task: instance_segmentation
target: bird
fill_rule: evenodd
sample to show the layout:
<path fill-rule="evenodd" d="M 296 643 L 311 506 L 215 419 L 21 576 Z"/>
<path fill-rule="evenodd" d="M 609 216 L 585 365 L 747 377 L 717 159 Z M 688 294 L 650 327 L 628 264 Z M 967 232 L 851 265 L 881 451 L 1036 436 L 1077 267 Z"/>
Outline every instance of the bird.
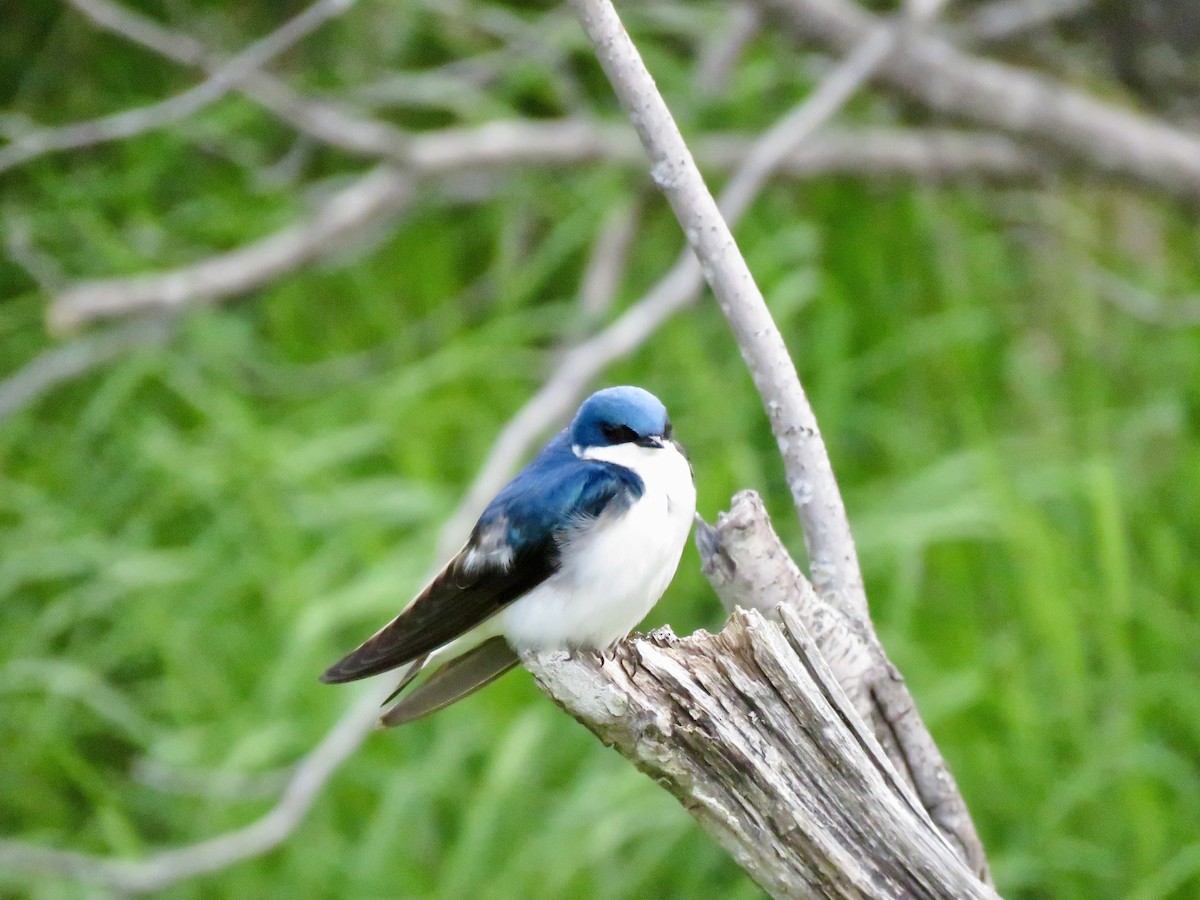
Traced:
<path fill-rule="evenodd" d="M 464 546 L 394 619 L 323 673 L 321 682 L 345 683 L 408 666 L 387 703 L 404 694 L 379 720 L 384 728 L 405 723 L 441 709 L 494 681 L 518 663 L 520 652 L 532 650 L 606 651 L 631 632 L 662 596 L 675 573 L 695 515 L 696 494 L 691 463 L 674 434 L 666 408 L 653 393 L 632 385 L 597 390 L 581 404 L 568 426 L 554 436 L 484 509 Z M 404 693 L 421 671 L 433 672 L 409 692 Z"/>

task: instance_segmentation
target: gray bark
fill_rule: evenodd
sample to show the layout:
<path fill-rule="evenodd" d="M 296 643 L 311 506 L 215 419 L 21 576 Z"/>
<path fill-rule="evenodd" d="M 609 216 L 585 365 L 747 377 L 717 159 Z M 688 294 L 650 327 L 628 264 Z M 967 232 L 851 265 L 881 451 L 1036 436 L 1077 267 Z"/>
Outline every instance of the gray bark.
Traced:
<path fill-rule="evenodd" d="M 679 639 L 666 629 L 619 645 L 612 660 L 548 652 L 524 660 L 539 683 L 567 711 L 678 798 L 759 885 L 775 897 L 888 898 L 992 898 L 996 895 L 970 872 L 931 820 L 857 715 L 795 612 L 784 606 L 779 625 L 755 611 L 737 610 L 722 633 Z"/>
<path fill-rule="evenodd" d="M 985 853 L 958 787 L 920 716 L 904 678 L 888 658 L 869 618 L 861 619 L 818 595 L 781 543 L 756 492 L 743 490 L 733 498 L 731 510 L 719 516 L 715 528 L 698 522 L 696 537 L 705 573 L 727 609 L 753 609 L 778 622 L 783 607 L 793 609 L 803 621 L 829 667 L 861 719 L 868 724 L 895 769 L 913 789 L 935 823 L 958 848 L 964 861 L 984 880 L 989 879 Z"/>

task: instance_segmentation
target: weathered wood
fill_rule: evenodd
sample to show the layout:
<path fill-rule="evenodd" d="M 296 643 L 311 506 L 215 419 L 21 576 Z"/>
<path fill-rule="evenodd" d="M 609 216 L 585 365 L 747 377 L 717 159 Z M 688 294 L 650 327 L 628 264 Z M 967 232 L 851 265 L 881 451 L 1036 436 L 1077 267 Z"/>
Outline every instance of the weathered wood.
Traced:
<path fill-rule="evenodd" d="M 957 784 L 920 716 L 904 678 L 888 658 L 869 619 L 859 619 L 852 610 L 827 601 L 814 590 L 778 538 L 760 498 L 754 491 L 743 491 L 734 496 L 730 511 L 719 515 L 715 528 L 699 521 L 695 538 L 706 574 L 727 609 L 738 607 L 757 610 L 770 619 L 779 620 L 781 607 L 795 609 L 859 716 L 868 724 L 896 770 L 914 788 L 923 805 L 943 833 L 955 843 L 968 866 L 985 881 L 990 881 L 985 853 Z"/>
<path fill-rule="evenodd" d="M 776 897 L 898 898 L 995 898 L 995 893 L 972 874 L 887 759 L 878 743 L 856 714 L 797 614 L 785 605 L 779 623 L 768 621 L 757 611 L 737 609 L 722 632 L 679 639 L 666 629 L 619 644 L 611 658 L 556 652 L 525 655 L 524 661 L 540 685 L 568 712 L 666 788 L 711 832 L 760 886 Z"/>
<path fill-rule="evenodd" d="M 868 626 L 820 598 L 782 546 L 756 493 L 744 490 L 713 527 L 698 523 L 697 536 L 705 573 L 733 615 L 719 635 L 700 632 L 682 640 L 666 629 L 620 643 L 610 658 L 560 653 L 525 654 L 523 661 L 543 689 L 569 713 L 676 796 L 765 890 L 778 897 L 993 898 L 983 852 L 965 805 L 903 682 Z"/>

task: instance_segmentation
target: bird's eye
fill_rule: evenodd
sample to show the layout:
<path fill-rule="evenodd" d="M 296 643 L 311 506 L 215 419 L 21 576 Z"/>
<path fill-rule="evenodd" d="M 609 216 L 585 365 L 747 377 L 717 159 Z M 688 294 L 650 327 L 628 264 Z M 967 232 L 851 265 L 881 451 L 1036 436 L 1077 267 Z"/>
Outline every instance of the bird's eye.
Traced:
<path fill-rule="evenodd" d="M 600 427 L 604 436 L 611 444 L 617 444 L 629 442 L 634 442 L 638 439 L 638 435 L 633 429 L 626 425 L 605 424 Z"/>

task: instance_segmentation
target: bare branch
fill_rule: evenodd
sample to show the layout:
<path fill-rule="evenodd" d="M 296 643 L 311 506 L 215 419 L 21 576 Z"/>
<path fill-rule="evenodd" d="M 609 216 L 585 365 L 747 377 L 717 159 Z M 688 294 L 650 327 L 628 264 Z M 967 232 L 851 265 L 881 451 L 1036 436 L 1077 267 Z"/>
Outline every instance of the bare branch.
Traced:
<path fill-rule="evenodd" d="M 801 179 L 837 175 L 851 175 L 865 179 L 914 178 L 932 182 L 964 180 L 1026 181 L 1045 179 L 1058 170 L 1055 159 L 1042 156 L 1003 135 L 974 133 L 948 129 L 913 130 L 890 128 L 863 127 L 833 130 L 811 137 L 780 160 L 778 174 Z M 728 168 L 733 161 L 747 158 L 746 141 L 743 137 L 700 137 L 696 144 L 696 156 L 702 166 L 716 170 Z"/>
<path fill-rule="evenodd" d="M 457 547 L 447 536 L 464 532 L 528 449 L 547 429 L 560 423 L 579 400 L 590 381 L 610 363 L 636 349 L 676 312 L 696 301 L 704 281 L 700 266 L 690 249 L 685 249 L 670 270 L 641 298 L 606 329 L 566 353 L 551 376 L 502 429 L 459 510 L 446 524 L 440 546 L 448 555 Z M 729 222 L 735 224 L 770 177 L 794 153 L 804 153 L 802 146 L 814 131 L 837 112 L 853 92 L 854 78 L 865 79 L 864 58 L 855 56 L 833 70 L 815 91 L 758 139 L 744 154 L 744 159 L 721 196 L 720 207 Z"/>
<path fill-rule="evenodd" d="M 173 60 L 189 65 L 200 65 L 209 53 L 200 42 L 189 36 L 163 26 L 154 20 L 136 11 L 109 0 L 66 0 L 76 9 L 102 27 Z"/>
<path fill-rule="evenodd" d="M 858 60 L 836 67 L 813 93 L 761 136 L 715 133 L 696 137 L 696 159 L 708 169 L 741 173 L 736 183 L 754 184 L 776 173 L 803 179 L 842 174 L 872 178 L 913 177 L 937 181 L 964 178 L 1019 180 L 1042 177 L 1055 169 L 1054 160 L 1044 159 L 1006 136 L 950 130 L 917 130 L 874 127 L 847 129 L 811 137 L 846 101 L 844 74 L 858 69 Z M 417 174 L 434 175 L 470 169 L 521 166 L 574 166 L 591 160 L 631 166 L 645 164 L 644 152 L 629 129 L 582 118 L 550 121 L 501 120 L 470 128 L 452 128 L 413 136 L 399 162 Z M 720 200 L 728 218 L 741 217 L 744 190 L 732 180 Z M 765 176 L 759 173 L 763 160 L 771 161 Z"/>
<path fill-rule="evenodd" d="M 869 616 L 853 538 L 819 428 L 786 347 L 757 286 L 662 97 L 609 0 L 571 0 L 605 72 L 650 157 L 652 179 L 667 198 L 732 329 L 771 422 L 805 534 L 814 583 L 821 593 L 833 595 L 860 620 Z M 896 40 L 891 29 L 879 28 L 872 31 L 833 76 L 823 82 L 814 99 L 792 114 L 802 120 L 816 122 L 840 105 L 886 56 Z M 782 156 L 781 149 L 769 140 L 761 148 L 762 160 Z M 748 161 L 746 183 L 751 183 L 760 161 Z M 745 195 L 739 182 L 726 189 L 741 201 Z"/>
<path fill-rule="evenodd" d="M 255 774 L 238 772 L 204 771 L 176 768 L 150 756 L 135 758 L 131 773 L 132 781 L 166 794 L 242 802 L 278 798 L 293 773 L 291 766 Z"/>
<path fill-rule="evenodd" d="M 600 158 L 634 165 L 643 158 L 636 142 L 626 130 L 582 120 L 552 123 L 510 122 L 416 136 L 417 149 L 409 148 L 410 134 L 343 104 L 304 97 L 267 72 L 250 72 L 236 89 L 309 137 L 353 153 L 385 158 L 404 166 L 437 161 L 439 152 L 451 151 L 442 162 L 446 167 L 489 164 L 572 164 Z M 1043 175 L 1053 164 L 1007 139 L 993 135 L 971 135 L 947 131 L 923 133 L 880 129 L 809 142 L 781 164 L 780 170 L 797 177 L 813 177 L 825 174 L 854 174 L 875 177 L 905 176 L 941 180 L 964 177 L 1023 179 Z M 100 26 L 185 65 L 198 66 L 211 73 L 227 62 L 194 38 L 108 0 L 68 0 L 77 9 Z M 697 141 L 696 156 L 705 165 L 720 169 L 734 167 L 744 156 L 750 139 L 740 136 L 714 136 Z"/>
<path fill-rule="evenodd" d="M 345 105 L 305 98 L 275 76 L 259 71 L 247 71 L 234 88 L 301 132 L 315 139 L 352 153 L 389 158 L 404 152 L 407 136 L 402 130 L 388 123 L 360 114 Z M 200 68 L 211 75 L 226 67 L 228 60 L 208 50 L 202 43 L 183 32 L 168 28 L 152 19 L 109 0 L 69 0 L 73 7 L 97 24 L 118 35 L 157 52 L 178 63 Z"/>
<path fill-rule="evenodd" d="M 58 260 L 38 248 L 35 243 L 32 226 L 28 216 L 24 215 L 18 210 L 6 205 L 2 212 L 7 226 L 7 233 L 5 239 L 6 248 L 10 259 L 35 281 L 43 293 L 52 294 L 62 287 L 67 281 Z"/>
<path fill-rule="evenodd" d="M 997 895 L 972 875 L 896 773 L 846 698 L 798 616 L 786 605 L 779 612 L 784 627 L 765 621 L 758 612 L 738 610 L 720 634 L 678 639 L 667 629 L 617 645 L 614 661 L 601 663 L 589 654 L 525 654 L 524 661 L 541 687 L 567 711 L 678 798 L 762 888 L 776 897 L 880 898 L 993 898 Z"/>
<path fill-rule="evenodd" d="M 0 422 L 24 408 L 55 387 L 99 367 L 133 349 L 163 342 L 169 337 L 173 323 L 168 317 L 157 316 L 129 322 L 105 332 L 86 336 L 44 351 L 20 369 L 0 382 Z"/>
<path fill-rule="evenodd" d="M 382 165 L 335 194 L 307 217 L 249 245 L 179 269 L 130 277 L 85 282 L 60 293 L 48 311 L 49 328 L 62 333 L 97 319 L 159 309 L 177 309 L 190 302 L 213 302 L 254 288 L 340 246 L 369 227 L 396 214 L 412 198 L 412 180 L 391 168 Z"/>
<path fill-rule="evenodd" d="M 611 306 L 617 295 L 637 228 L 642 205 L 636 198 L 629 202 L 615 204 L 608 212 L 601 225 L 579 287 L 579 305 L 583 326 L 590 326 L 599 321 Z"/>
<path fill-rule="evenodd" d="M 1099 293 L 1116 307 L 1131 316 L 1147 324 L 1170 328 L 1190 328 L 1200 325 L 1200 294 L 1185 295 L 1167 300 L 1148 291 L 1114 273 L 1097 266 L 1088 273 L 1089 279 Z"/>
<path fill-rule="evenodd" d="M 1093 7 L 1093 0 L 993 0 L 972 13 L 958 29 L 972 42 L 995 42 L 1008 40 L 1027 31 L 1038 29 L 1060 20 L 1072 17 Z"/>
<path fill-rule="evenodd" d="M 963 53 L 941 38 L 913 32 L 906 35 L 878 72 L 879 79 L 937 111 L 965 117 L 992 127 L 1041 140 L 1096 170 L 1132 180 L 1195 201 L 1200 200 L 1200 135 L 1178 129 L 1161 121 L 1109 104 L 1048 78 Z M 763 8 L 773 13 L 794 35 L 843 52 L 858 45 L 879 26 L 879 19 L 846 0 L 755 0 Z"/>
<path fill-rule="evenodd" d="M 576 34 L 574 20 L 568 10 L 552 5 L 534 19 L 501 5 L 423 0 L 424 4 L 450 23 L 455 30 L 472 30 L 503 43 L 500 47 L 475 57 L 457 60 L 440 67 L 440 75 L 459 90 L 493 81 L 516 60 L 536 63 L 546 75 L 554 78 L 554 86 L 571 108 L 583 107 L 585 94 L 572 67 L 572 36 Z M 393 81 L 393 87 L 402 92 L 406 89 Z"/>
<path fill-rule="evenodd" d="M 628 133 L 591 122 L 546 123 L 496 122 L 474 129 L 451 129 L 411 138 L 392 126 L 358 115 L 338 105 L 306 100 L 272 76 L 254 71 L 245 73 L 244 91 L 308 135 L 350 150 L 384 156 L 422 175 L 490 165 L 571 164 L 600 157 L 632 163 L 641 159 Z M 303 237 L 312 232 L 320 245 L 321 233 L 310 218 L 237 251 L 166 273 L 83 283 L 61 294 L 51 308 L 49 319 L 56 327 L 71 328 L 98 316 L 119 315 L 145 307 L 174 307 L 195 299 L 213 301 L 242 293 L 309 261 L 321 249 Z M 867 168 L 874 173 L 887 173 L 890 159 L 896 173 L 941 177 L 978 173 L 985 177 L 1027 177 L 1042 173 L 1045 166 L 1023 149 L 994 138 L 933 136 L 929 142 L 879 132 L 863 142 L 850 138 L 805 148 L 779 166 L 800 177 Z M 183 63 L 218 72 L 225 63 L 187 35 L 172 30 L 108 0 L 70 0 L 79 9 L 101 25 Z M 727 165 L 744 152 L 736 139 L 716 138 L 711 143 L 711 156 L 715 165 Z M 343 224 L 347 232 L 371 221 Z M 360 210 L 368 219 L 374 214 L 369 204 Z M 278 251 L 289 246 L 292 252 L 283 258 Z M 385 195 L 400 185 L 391 184 Z"/>
<path fill-rule="evenodd" d="M 87 281 L 60 291 L 47 314 L 53 330 L 66 331 L 99 319 L 159 308 L 174 309 L 192 302 L 215 302 L 247 292 L 324 254 L 400 212 L 414 188 L 407 175 L 383 166 L 351 183 L 311 215 L 247 246 L 165 272 Z M 752 139 L 728 134 L 699 141 L 699 153 L 719 170 L 746 162 L 740 171 L 751 173 L 731 180 L 722 204 L 731 221 L 738 217 L 772 171 L 784 171 L 798 178 L 857 173 L 878 177 L 894 175 L 942 180 L 966 177 L 1020 179 L 1044 176 L 1048 164 L 1004 137 L 943 132 L 907 132 L 882 129 L 836 134 L 796 148 L 794 143 L 811 133 L 820 117 L 799 109 L 760 139 L 777 148 L 775 161 L 763 170 L 763 152 Z M 500 166 L 571 165 L 598 158 L 625 165 L 641 164 L 645 160 L 629 132 L 592 121 L 541 122 L 500 121 L 473 128 L 455 128 L 413 136 L 396 155 L 413 176 L 426 177 Z M 645 338 L 632 338 L 615 346 L 618 357 Z M 686 281 L 692 296 L 701 284 L 698 268 Z M 686 301 L 663 300 L 667 316 Z M 554 417 L 560 417 L 578 394 L 571 393 Z M 589 368 L 589 378 L 615 356 L 607 356 L 598 366 Z M 681 264 L 696 266 L 690 252 Z M 663 319 L 641 320 L 656 327 Z M 818 90 L 812 103 L 824 96 Z"/>
<path fill-rule="evenodd" d="M 746 47 L 761 30 L 761 16 L 756 7 L 748 3 L 740 2 L 729 10 L 725 27 L 709 36 L 699 51 L 693 83 L 697 92 L 704 96 L 713 95 L 726 85 Z"/>
<path fill-rule="evenodd" d="M 120 140 L 169 126 L 191 116 L 229 93 L 246 76 L 294 45 L 326 21 L 349 10 L 357 0 L 317 0 L 311 6 L 270 34 L 255 42 L 217 69 L 204 82 L 174 97 L 152 104 L 91 120 L 52 128 L 44 128 L 22 135 L 0 150 L 0 173 L 45 154 Z"/>
<path fill-rule="evenodd" d="M 81 879 L 125 893 L 155 892 L 187 878 L 223 869 L 239 861 L 265 853 L 286 839 L 301 821 L 334 771 L 358 748 L 377 720 L 379 706 L 391 687 L 376 683 L 361 696 L 319 743 L 297 766 L 279 802 L 262 817 L 242 828 L 194 844 L 160 852 L 142 860 L 135 861 L 46 848 L 18 841 L 0 840 L 0 868 L 18 872 L 49 873 Z"/>
<path fill-rule="evenodd" d="M 652 178 L 670 202 L 732 329 L 770 419 L 804 530 L 813 580 L 823 602 L 844 614 L 859 631 L 875 641 L 848 519 L 816 421 L 787 350 L 758 289 L 665 104 L 609 0 L 571 0 L 602 65 L 650 157 Z M 895 32 L 876 28 L 866 34 L 842 67 L 821 86 L 828 87 L 832 109 L 886 59 L 896 40 Z M 924 768 L 918 778 L 946 767 L 921 725 L 904 738 L 903 745 L 921 746 Z M 898 723 L 916 713 L 909 697 L 907 709 L 892 708 L 885 719 Z M 766 144 L 764 158 L 785 152 Z"/>

